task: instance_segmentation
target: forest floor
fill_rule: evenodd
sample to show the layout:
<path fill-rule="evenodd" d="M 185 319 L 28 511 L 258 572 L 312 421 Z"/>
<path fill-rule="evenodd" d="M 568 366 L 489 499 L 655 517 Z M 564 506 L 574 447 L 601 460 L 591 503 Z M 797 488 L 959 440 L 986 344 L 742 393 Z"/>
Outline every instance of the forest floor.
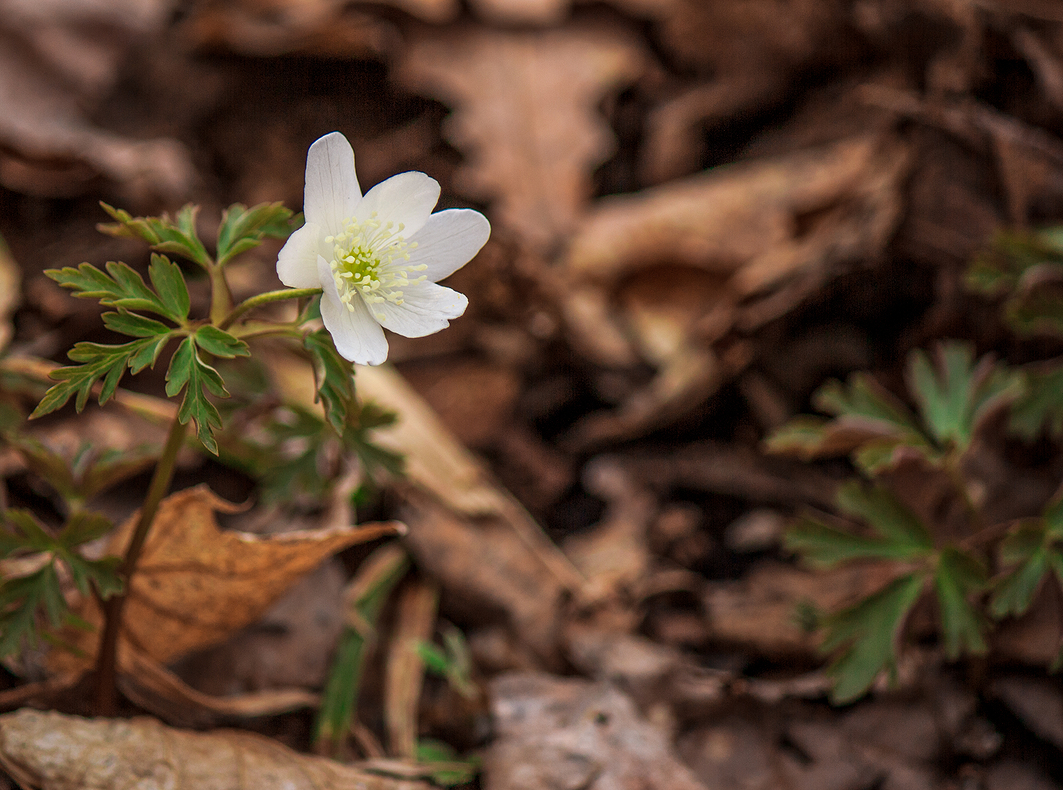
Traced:
<path fill-rule="evenodd" d="M 984 650 L 950 651 L 939 636 L 929 591 L 896 633 L 897 665 L 854 701 L 833 705 L 820 619 L 881 590 L 892 572 L 873 562 L 811 568 L 783 540 L 791 522 L 809 512 L 831 520 L 840 485 L 858 473 L 847 452 L 771 453 L 764 441 L 798 415 L 816 413 L 816 388 L 860 370 L 912 409 L 910 354 L 953 340 L 1015 366 L 1063 355 L 1060 334 L 1015 334 L 995 301 L 967 288 L 966 272 L 999 233 L 1063 224 L 1063 5 L 1053 0 L 210 0 L 0 0 L 0 309 L 8 370 L 64 364 L 75 341 L 113 342 L 94 301 L 70 298 L 43 271 L 120 260 L 146 273 L 147 245 L 98 233 L 104 202 L 143 217 L 197 203 L 199 235 L 213 238 L 226 206 L 278 201 L 301 211 L 307 147 L 335 129 L 351 140 L 363 189 L 401 171 L 422 170 L 442 184 L 440 208 L 475 207 L 491 219 L 492 237 L 476 258 L 445 282 L 470 298 L 468 312 L 445 331 L 419 340 L 390 335 L 389 364 L 355 371 L 358 395 L 398 414 L 366 437 L 406 459 L 403 476 L 321 451 L 302 472 L 279 480 L 269 458 L 182 450 L 168 516 L 180 530 L 203 524 L 266 534 L 395 519 L 406 534 L 324 552 L 284 582 L 241 592 L 265 613 L 203 637 L 197 618 L 130 608 L 128 623 L 173 648 L 120 666 L 121 715 L 142 717 L 131 730 L 93 730 L 84 719 L 27 716 L 28 707 L 93 718 L 90 664 L 28 651 L 0 669 L 0 706 L 0 752 L 0 787 L 130 787 L 170 760 L 188 787 L 299 787 L 231 768 L 311 753 L 314 716 L 340 643 L 356 631 L 366 638 L 355 724 L 326 750 L 358 773 L 299 767 L 305 787 L 413 788 L 447 780 L 486 790 L 931 790 L 1039 790 L 1063 786 L 1063 686 L 1048 670 L 1063 634 L 1063 594 L 1047 581 L 1027 611 L 989 630 Z M 1058 431 L 1015 439 L 998 410 L 984 419 L 967 462 L 993 520 L 1007 524 L 1041 513 L 1063 477 Z M 61 410 L 21 428 L 60 455 L 115 450 L 132 458 L 165 438 L 164 361 L 134 380 L 116 404 Z M 6 507 L 31 508 L 48 524 L 62 517 L 61 499 L 13 444 L 0 453 Z M 250 251 L 229 273 L 236 298 L 278 288 L 275 238 Z M 150 459 L 92 500 L 116 524 L 131 516 L 148 484 Z M 939 479 L 899 463 L 890 480 L 919 513 L 945 510 Z M 286 397 L 305 398 L 313 379 L 294 356 L 268 353 L 261 373 Z M 349 611 L 369 589 L 383 602 L 369 625 Z M 191 279 L 192 310 L 205 307 L 205 283 Z M 290 460 L 306 448 L 295 438 L 276 457 Z M 966 546 L 962 518 L 940 517 Z M 136 762 L 164 740 L 168 757 Z M 186 730 L 219 738 L 207 749 Z"/>

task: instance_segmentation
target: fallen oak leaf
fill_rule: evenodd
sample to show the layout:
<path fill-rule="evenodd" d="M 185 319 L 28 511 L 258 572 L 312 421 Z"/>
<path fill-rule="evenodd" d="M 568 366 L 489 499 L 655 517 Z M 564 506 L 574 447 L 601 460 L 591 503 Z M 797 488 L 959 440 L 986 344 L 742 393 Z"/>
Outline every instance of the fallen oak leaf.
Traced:
<path fill-rule="evenodd" d="M 277 742 L 254 733 L 225 730 L 203 733 L 176 730 L 147 717 L 128 720 L 91 719 L 26 709 L 0 716 L 0 765 L 24 787 L 45 790 L 117 790 L 150 787 L 178 787 L 205 790 L 429 790 L 425 783 L 379 775 L 320 757 L 300 754 Z"/>
<path fill-rule="evenodd" d="M 119 654 L 120 666 L 128 669 L 129 659 L 123 656 L 126 645 L 163 664 L 181 655 L 219 641 L 256 620 L 277 597 L 326 558 L 347 547 L 386 535 L 401 534 L 405 528 L 396 522 L 376 523 L 359 527 L 341 526 L 263 536 L 218 529 L 215 512 L 234 512 L 244 509 L 217 497 L 205 484 L 173 494 L 163 501 L 146 542 L 126 600 Z M 62 673 L 88 669 L 98 641 L 98 633 L 70 632 L 68 639 L 86 655 L 55 651 L 49 658 L 50 668 Z M 135 525 L 136 513 L 112 535 L 107 553 L 122 555 Z M 74 613 L 97 627 L 102 618 L 94 599 L 85 598 Z"/>
<path fill-rule="evenodd" d="M 468 163 L 455 174 L 457 187 L 472 196 L 495 200 L 499 221 L 518 232 L 528 245 L 546 250 L 569 232 L 592 190 L 591 172 L 613 152 L 617 142 L 596 107 L 607 93 L 637 79 L 646 67 L 647 57 L 633 36 L 620 27 L 577 25 L 543 32 L 512 32 L 458 26 L 442 34 L 434 30 L 411 36 L 398 73 L 399 80 L 409 88 L 441 99 L 456 108 L 444 129 L 448 139 L 468 156 Z"/>

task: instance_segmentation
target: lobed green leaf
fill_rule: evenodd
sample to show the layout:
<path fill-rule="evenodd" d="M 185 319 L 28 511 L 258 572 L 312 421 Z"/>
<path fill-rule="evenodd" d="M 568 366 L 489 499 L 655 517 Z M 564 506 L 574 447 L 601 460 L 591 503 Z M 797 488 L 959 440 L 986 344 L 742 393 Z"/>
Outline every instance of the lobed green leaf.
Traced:
<path fill-rule="evenodd" d="M 919 404 L 922 416 L 936 441 L 943 444 L 950 443 L 962 452 L 968 447 L 981 418 L 1000 403 L 1017 398 L 1021 394 L 1022 384 L 1019 378 L 987 356 L 975 367 L 973 350 L 967 343 L 945 342 L 937 347 L 937 365 L 932 365 L 925 353 L 920 350 L 913 351 L 909 359 L 909 385 Z"/>
<path fill-rule="evenodd" d="M 829 567 L 845 562 L 858 559 L 908 559 L 925 552 L 921 547 L 903 543 L 895 543 L 888 540 L 857 535 L 806 518 L 799 521 L 787 531 L 784 540 L 785 548 L 801 555 L 802 559 L 817 567 Z"/>
<path fill-rule="evenodd" d="M 898 578 L 881 590 L 852 607 L 830 617 L 826 623 L 827 631 L 822 647 L 825 652 L 845 647 L 844 651 L 827 669 L 834 681 L 830 699 L 836 704 L 848 703 L 863 695 L 882 671 L 895 668 L 897 659 L 897 644 L 908 614 L 921 594 L 925 583 L 925 574 L 913 573 Z"/>
<path fill-rule="evenodd" d="M 113 224 L 101 224 L 97 226 L 100 231 L 110 235 L 139 238 L 147 242 L 157 252 L 177 254 L 207 269 L 213 264 L 196 232 L 195 223 L 198 207 L 188 204 L 179 211 L 173 220 L 166 213 L 159 217 L 133 217 L 127 212 L 101 203 L 102 208 L 117 222 Z"/>
<path fill-rule="evenodd" d="M 247 343 L 219 328 L 210 325 L 206 325 L 197 329 L 194 336 L 195 343 L 206 352 L 215 356 L 228 359 L 238 357 L 245 357 L 250 356 L 250 350 Z"/>
<path fill-rule="evenodd" d="M 77 298 L 97 298 L 103 306 L 119 308 L 124 311 L 138 311 L 155 313 L 177 324 L 183 324 L 187 318 L 190 304 L 183 277 L 178 267 L 162 256 L 154 255 L 149 272 L 157 289 L 161 283 L 166 294 L 157 293 L 147 286 L 140 274 L 125 263 L 112 261 L 106 264 L 106 273 L 86 262 L 76 267 L 45 270 L 45 274 L 62 287 L 72 290 Z M 179 285 L 174 283 L 175 277 Z"/>
<path fill-rule="evenodd" d="M 916 515 L 895 497 L 889 489 L 880 485 L 869 487 L 857 481 L 850 481 L 839 488 L 837 496 L 837 507 L 843 512 L 864 520 L 889 543 L 908 550 L 910 557 L 920 553 L 925 554 L 933 549 L 933 541 L 929 530 Z"/>
<path fill-rule="evenodd" d="M 75 407 L 80 412 L 86 405 L 94 385 L 103 379 L 98 401 L 102 406 L 113 396 L 127 367 L 136 373 L 149 365 L 154 365 L 173 333 L 162 334 L 138 339 L 124 344 L 114 345 L 80 342 L 68 353 L 70 359 L 84 364 L 59 368 L 49 375 L 59 382 L 48 390 L 29 418 L 33 419 L 52 412 L 64 406 L 72 396 L 76 396 Z"/>
<path fill-rule="evenodd" d="M 330 334 L 324 328 L 304 335 L 304 347 L 309 353 L 313 364 L 319 397 L 324 406 L 326 418 L 338 434 L 342 435 L 348 422 L 348 417 L 356 408 L 353 364 L 341 356 L 336 349 Z"/>
<path fill-rule="evenodd" d="M 984 618 L 971 603 L 970 597 L 986 588 L 987 579 L 984 567 L 967 553 L 949 546 L 941 552 L 934 576 L 934 584 L 939 605 L 946 656 L 952 661 L 964 653 L 984 654 L 988 649 L 985 637 L 987 626 Z"/>
<path fill-rule="evenodd" d="M 222 378 L 216 369 L 202 360 L 198 352 L 195 336 L 189 336 L 184 339 L 173 356 L 166 377 L 166 394 L 172 398 L 184 390 L 184 397 L 178 411 L 178 419 L 183 425 L 191 419 L 195 421 L 198 439 L 208 451 L 218 455 L 218 445 L 214 435 L 215 430 L 221 429 L 222 421 L 218 409 L 207 397 L 208 392 L 219 397 L 229 397 Z"/>
<path fill-rule="evenodd" d="M 292 212 L 279 202 L 259 204 L 249 209 L 241 204 L 234 204 L 224 212 L 217 239 L 217 265 L 222 266 L 234 257 L 257 246 L 263 238 L 286 238 L 292 231 Z"/>

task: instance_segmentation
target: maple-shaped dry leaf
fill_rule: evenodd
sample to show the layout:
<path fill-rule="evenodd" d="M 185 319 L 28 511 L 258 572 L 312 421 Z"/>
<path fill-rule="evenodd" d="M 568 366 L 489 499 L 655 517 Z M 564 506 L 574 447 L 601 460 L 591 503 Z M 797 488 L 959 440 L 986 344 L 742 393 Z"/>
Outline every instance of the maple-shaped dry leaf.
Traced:
<path fill-rule="evenodd" d="M 353 545 L 404 530 L 397 522 L 298 531 L 267 536 L 218 529 L 215 512 L 233 512 L 243 509 L 217 497 L 204 484 L 172 495 L 163 500 L 142 552 L 124 609 L 122 643 L 164 664 L 178 656 L 219 641 L 256 620 L 288 588 L 332 554 Z M 50 661 L 53 670 L 68 672 L 86 669 L 96 651 L 97 633 L 79 633 L 71 638 L 87 655 L 56 651 Z M 138 514 L 134 514 L 112 537 L 108 553 L 123 555 Z M 97 626 L 101 616 L 93 599 L 85 599 L 76 614 Z"/>
<path fill-rule="evenodd" d="M 275 741 L 252 733 L 221 729 L 207 734 L 173 729 L 147 717 L 128 720 L 92 719 L 27 709 L 0 716 L 0 765 L 25 788 L 47 790 L 263 790 L 429 790 L 423 782 L 387 777 L 319 757 L 300 754 Z"/>
<path fill-rule="evenodd" d="M 445 129 L 448 139 L 467 156 L 467 162 L 456 174 L 456 186 L 473 197 L 494 201 L 494 214 L 535 248 L 547 248 L 568 232 L 592 192 L 591 173 L 615 150 L 616 140 L 597 108 L 605 94 L 637 79 L 645 68 L 646 56 L 634 37 L 621 27 L 576 25 L 533 33 L 456 26 L 443 34 L 433 30 L 411 35 L 405 57 L 398 69 L 398 79 L 412 89 L 440 99 L 456 108 Z"/>

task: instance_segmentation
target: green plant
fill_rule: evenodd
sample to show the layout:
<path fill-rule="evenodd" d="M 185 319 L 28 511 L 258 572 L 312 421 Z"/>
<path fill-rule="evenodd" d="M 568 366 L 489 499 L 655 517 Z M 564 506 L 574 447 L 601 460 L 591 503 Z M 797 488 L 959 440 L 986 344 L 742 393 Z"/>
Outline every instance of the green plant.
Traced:
<path fill-rule="evenodd" d="M 875 563 L 887 567 L 889 581 L 847 608 L 817 618 L 823 651 L 835 657 L 827 669 L 834 681 L 831 700 L 844 703 L 863 695 L 881 672 L 893 673 L 907 634 L 910 615 L 920 600 L 933 600 L 940 643 L 947 658 L 986 653 L 995 622 L 1028 612 L 1040 587 L 1052 577 L 1063 586 L 1063 493 L 1056 496 L 1041 512 L 1013 522 L 991 523 L 967 461 L 978 436 L 993 415 L 1008 411 L 1007 430 L 1020 439 L 1063 435 L 1063 358 L 1010 367 L 988 355 L 977 360 L 970 345 L 948 340 L 939 344 L 933 357 L 918 349 L 909 356 L 905 379 L 912 408 L 867 373 L 853 373 L 846 383 L 830 381 L 813 393 L 813 406 L 828 416 L 797 416 L 765 441 L 768 451 L 807 459 L 846 456 L 862 478 L 840 486 L 835 506 L 845 520 L 806 514 L 787 533 L 785 546 L 815 568 L 850 562 Z M 966 280 L 973 289 L 1003 298 L 1003 318 L 1018 335 L 1063 336 L 1063 228 L 1026 234 L 1004 233 L 973 263 Z M 896 488 L 899 469 L 922 469 L 923 480 L 946 479 L 961 516 L 947 506 L 918 513 Z M 1062 651 L 1052 667 L 1063 664 Z"/>

